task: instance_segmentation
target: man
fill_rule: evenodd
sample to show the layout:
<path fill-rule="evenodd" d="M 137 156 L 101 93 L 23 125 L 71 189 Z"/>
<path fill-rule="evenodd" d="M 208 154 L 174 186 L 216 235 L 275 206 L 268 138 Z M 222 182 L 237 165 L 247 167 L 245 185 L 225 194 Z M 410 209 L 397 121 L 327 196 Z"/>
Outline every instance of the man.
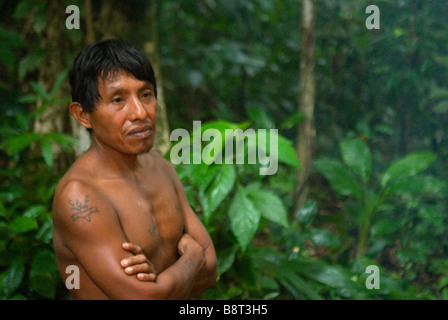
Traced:
<path fill-rule="evenodd" d="M 72 88 L 72 101 L 69 108 L 72 116 L 91 133 L 91 146 L 68 170 L 57 186 L 53 202 L 54 245 L 60 273 L 64 281 L 71 274 L 64 271 L 72 264 L 80 269 L 79 289 L 74 288 L 69 291 L 74 299 L 187 299 L 197 295 L 214 285 L 217 276 L 216 255 L 210 236 L 189 205 L 182 185 L 172 165 L 160 155 L 152 150 L 156 125 L 157 90 L 153 69 L 147 57 L 138 50 L 119 40 L 106 40 L 87 47 L 76 56 L 68 77 Z"/>

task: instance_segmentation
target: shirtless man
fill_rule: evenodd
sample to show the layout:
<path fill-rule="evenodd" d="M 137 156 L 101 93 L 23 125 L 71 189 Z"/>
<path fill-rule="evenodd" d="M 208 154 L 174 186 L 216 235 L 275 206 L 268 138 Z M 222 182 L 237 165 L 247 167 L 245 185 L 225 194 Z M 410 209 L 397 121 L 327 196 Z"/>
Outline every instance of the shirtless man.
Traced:
<path fill-rule="evenodd" d="M 60 274 L 64 282 L 70 273 L 66 274 L 67 266 L 74 265 L 80 269 L 79 289 L 70 289 L 73 299 L 186 299 L 194 297 L 214 285 L 217 276 L 216 253 L 208 232 L 190 207 L 182 185 L 172 165 L 155 151 L 151 150 L 153 146 L 156 121 L 157 91 L 153 69 L 147 57 L 138 50 L 119 40 L 107 40 L 87 47 L 77 56 L 70 71 L 69 79 L 72 90 L 72 102 L 69 108 L 73 117 L 91 133 L 91 146 L 68 170 L 57 186 L 53 202 L 54 245 Z"/>

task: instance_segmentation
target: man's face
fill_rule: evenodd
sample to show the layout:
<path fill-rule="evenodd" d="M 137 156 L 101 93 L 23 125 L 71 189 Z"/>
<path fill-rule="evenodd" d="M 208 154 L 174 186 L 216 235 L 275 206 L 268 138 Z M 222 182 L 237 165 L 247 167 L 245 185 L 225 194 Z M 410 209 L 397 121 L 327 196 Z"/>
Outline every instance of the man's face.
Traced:
<path fill-rule="evenodd" d="M 100 147 L 104 147 L 111 148 L 121 153 L 131 155 L 137 155 L 148 151 L 153 147 L 156 124 L 156 115 L 157 103 L 153 87 L 150 83 L 136 79 L 133 75 L 121 70 L 112 76 L 104 78 L 99 77 L 98 82 L 98 91 L 100 95 L 100 99 L 90 117 L 90 122 L 93 132 L 93 138 Z"/>

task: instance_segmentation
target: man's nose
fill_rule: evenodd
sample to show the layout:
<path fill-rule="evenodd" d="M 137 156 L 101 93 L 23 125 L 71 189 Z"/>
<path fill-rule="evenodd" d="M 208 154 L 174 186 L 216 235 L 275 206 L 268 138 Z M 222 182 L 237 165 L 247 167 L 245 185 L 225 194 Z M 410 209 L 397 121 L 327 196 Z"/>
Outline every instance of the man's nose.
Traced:
<path fill-rule="evenodd" d="M 130 117 L 132 121 L 137 120 L 142 120 L 146 118 L 147 116 L 146 108 L 143 104 L 137 97 L 133 97 L 130 102 L 130 113 L 131 111 Z"/>

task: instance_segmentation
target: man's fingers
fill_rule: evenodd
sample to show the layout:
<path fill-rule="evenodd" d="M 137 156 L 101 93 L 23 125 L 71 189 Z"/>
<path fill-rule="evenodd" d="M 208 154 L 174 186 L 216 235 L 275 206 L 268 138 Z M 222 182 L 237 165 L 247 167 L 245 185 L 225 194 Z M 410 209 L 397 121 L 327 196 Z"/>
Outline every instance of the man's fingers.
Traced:
<path fill-rule="evenodd" d="M 125 250 L 129 251 L 137 255 L 143 253 L 143 249 L 139 246 L 132 243 L 125 242 L 127 243 L 123 243 L 122 246 Z"/>
<path fill-rule="evenodd" d="M 156 281 L 157 277 L 154 267 L 144 254 L 143 249 L 139 246 L 128 242 L 122 244 L 123 249 L 124 249 L 134 254 L 134 255 L 126 258 L 121 261 L 121 265 L 124 269 L 125 273 L 129 275 L 136 275 L 137 279 L 144 281 Z"/>
<path fill-rule="evenodd" d="M 150 271 L 149 265 L 145 263 L 141 264 L 139 264 L 130 266 L 125 268 L 125 272 L 128 274 L 147 273 L 151 273 L 152 271 L 151 269 Z"/>
<path fill-rule="evenodd" d="M 158 276 L 154 273 L 139 273 L 138 275 L 137 273 L 137 278 L 142 281 L 156 281 L 157 277 Z"/>
<path fill-rule="evenodd" d="M 147 263 L 141 263 L 143 264 L 134 265 L 125 268 L 125 273 L 129 275 L 131 275 L 136 274 L 138 279 L 144 281 L 155 281 L 157 277 L 154 271 L 150 267 Z"/>
<path fill-rule="evenodd" d="M 142 254 L 138 254 L 138 255 L 133 256 L 123 259 L 121 262 L 122 267 L 125 267 L 138 264 L 144 264 L 144 263 L 148 264 L 147 261 L 146 257 Z"/>

